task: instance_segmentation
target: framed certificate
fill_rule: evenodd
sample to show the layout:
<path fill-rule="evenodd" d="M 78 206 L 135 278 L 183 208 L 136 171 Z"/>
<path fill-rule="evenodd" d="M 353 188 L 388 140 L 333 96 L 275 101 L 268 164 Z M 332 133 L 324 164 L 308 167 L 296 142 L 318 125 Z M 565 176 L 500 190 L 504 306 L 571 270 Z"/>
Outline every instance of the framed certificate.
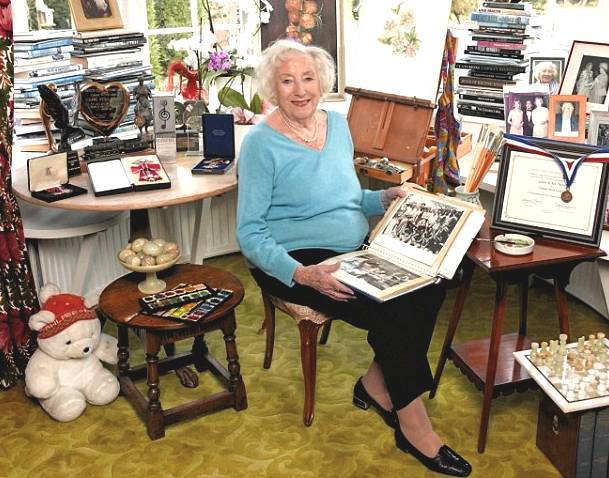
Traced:
<path fill-rule="evenodd" d="M 531 234 L 586 245 L 599 247 L 604 219 L 608 179 L 608 164 L 601 161 L 609 159 L 609 154 L 593 154 L 598 148 L 594 146 L 566 142 L 506 135 L 506 143 L 503 149 L 493 210 L 492 226 L 500 229 Z"/>

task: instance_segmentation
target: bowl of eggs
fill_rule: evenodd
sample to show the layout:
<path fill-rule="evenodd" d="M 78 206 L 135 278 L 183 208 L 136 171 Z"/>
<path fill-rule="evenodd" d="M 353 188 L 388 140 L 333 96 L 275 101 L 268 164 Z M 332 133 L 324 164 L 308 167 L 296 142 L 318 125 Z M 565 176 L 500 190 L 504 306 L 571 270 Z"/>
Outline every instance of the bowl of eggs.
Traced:
<path fill-rule="evenodd" d="M 145 238 L 137 238 L 119 251 L 118 256 L 119 263 L 127 269 L 135 272 L 147 274 L 145 280 L 138 284 L 138 290 L 144 293 L 149 294 L 158 293 L 166 289 L 166 283 L 157 277 L 156 273 L 167 269 L 176 264 L 180 257 L 180 252 L 176 243 L 167 241 L 159 238 L 150 240 Z"/>

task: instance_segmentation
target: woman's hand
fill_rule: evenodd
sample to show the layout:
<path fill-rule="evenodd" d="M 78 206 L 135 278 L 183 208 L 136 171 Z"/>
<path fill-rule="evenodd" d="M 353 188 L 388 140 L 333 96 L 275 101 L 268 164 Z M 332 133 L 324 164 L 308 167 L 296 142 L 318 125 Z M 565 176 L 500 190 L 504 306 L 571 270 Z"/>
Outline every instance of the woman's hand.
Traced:
<path fill-rule="evenodd" d="M 381 196 L 381 201 L 385 209 L 387 209 L 393 200 L 399 197 L 404 197 L 407 192 L 400 187 L 392 187 L 382 191 Z"/>
<path fill-rule="evenodd" d="M 293 278 L 296 283 L 310 287 L 331 298 L 338 301 L 346 301 L 355 297 L 353 291 L 332 276 L 332 272 L 338 270 L 340 266 L 340 262 L 336 262 L 336 264 L 303 266 L 298 266 L 294 273 Z"/>

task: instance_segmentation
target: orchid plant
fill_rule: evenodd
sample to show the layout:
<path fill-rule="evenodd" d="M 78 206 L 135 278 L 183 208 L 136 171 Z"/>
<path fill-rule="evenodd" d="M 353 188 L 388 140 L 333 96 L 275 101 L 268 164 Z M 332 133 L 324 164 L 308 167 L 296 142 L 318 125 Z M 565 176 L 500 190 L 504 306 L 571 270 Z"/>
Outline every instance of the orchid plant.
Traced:
<path fill-rule="evenodd" d="M 238 36 L 229 38 L 229 49 L 224 49 L 218 42 L 215 32 L 209 0 L 203 0 L 202 4 L 205 12 L 201 19 L 199 30 L 192 38 L 173 40 L 169 43 L 169 47 L 177 51 L 185 51 L 187 55 L 184 61 L 198 71 L 199 88 L 208 90 L 212 85 L 218 88 L 217 94 L 220 105 L 230 109 L 235 115 L 237 123 L 249 124 L 256 121 L 256 115 L 265 113 L 266 106 L 252 87 L 252 80 L 254 74 L 252 44 L 252 37 L 259 28 L 260 23 L 248 21 L 255 14 L 261 23 L 268 23 L 273 8 L 267 0 L 254 1 L 255 10 L 249 9 L 247 5 L 242 5 L 242 15 L 249 18 L 244 19 L 244 24 L 249 27 L 243 30 Z"/>

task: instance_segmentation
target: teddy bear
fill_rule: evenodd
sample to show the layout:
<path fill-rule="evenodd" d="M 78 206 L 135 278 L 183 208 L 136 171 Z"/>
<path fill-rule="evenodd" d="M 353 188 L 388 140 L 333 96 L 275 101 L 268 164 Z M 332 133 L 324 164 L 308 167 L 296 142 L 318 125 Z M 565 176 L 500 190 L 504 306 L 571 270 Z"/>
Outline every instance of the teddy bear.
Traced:
<path fill-rule="evenodd" d="M 94 310 L 88 307 L 92 301 L 73 294 L 63 293 L 52 283 L 43 287 L 40 293 L 42 309 L 29 318 L 29 328 L 37 332 L 38 348 L 32 356 L 25 370 L 25 391 L 28 396 L 37 398 L 43 409 L 53 418 L 62 422 L 72 421 L 82 414 L 88 402 L 95 405 L 104 405 L 110 403 L 118 396 L 120 388 L 119 383 L 115 375 L 102 366 L 101 361 L 111 364 L 117 364 L 117 342 L 115 338 L 101 332 L 101 325 Z"/>

